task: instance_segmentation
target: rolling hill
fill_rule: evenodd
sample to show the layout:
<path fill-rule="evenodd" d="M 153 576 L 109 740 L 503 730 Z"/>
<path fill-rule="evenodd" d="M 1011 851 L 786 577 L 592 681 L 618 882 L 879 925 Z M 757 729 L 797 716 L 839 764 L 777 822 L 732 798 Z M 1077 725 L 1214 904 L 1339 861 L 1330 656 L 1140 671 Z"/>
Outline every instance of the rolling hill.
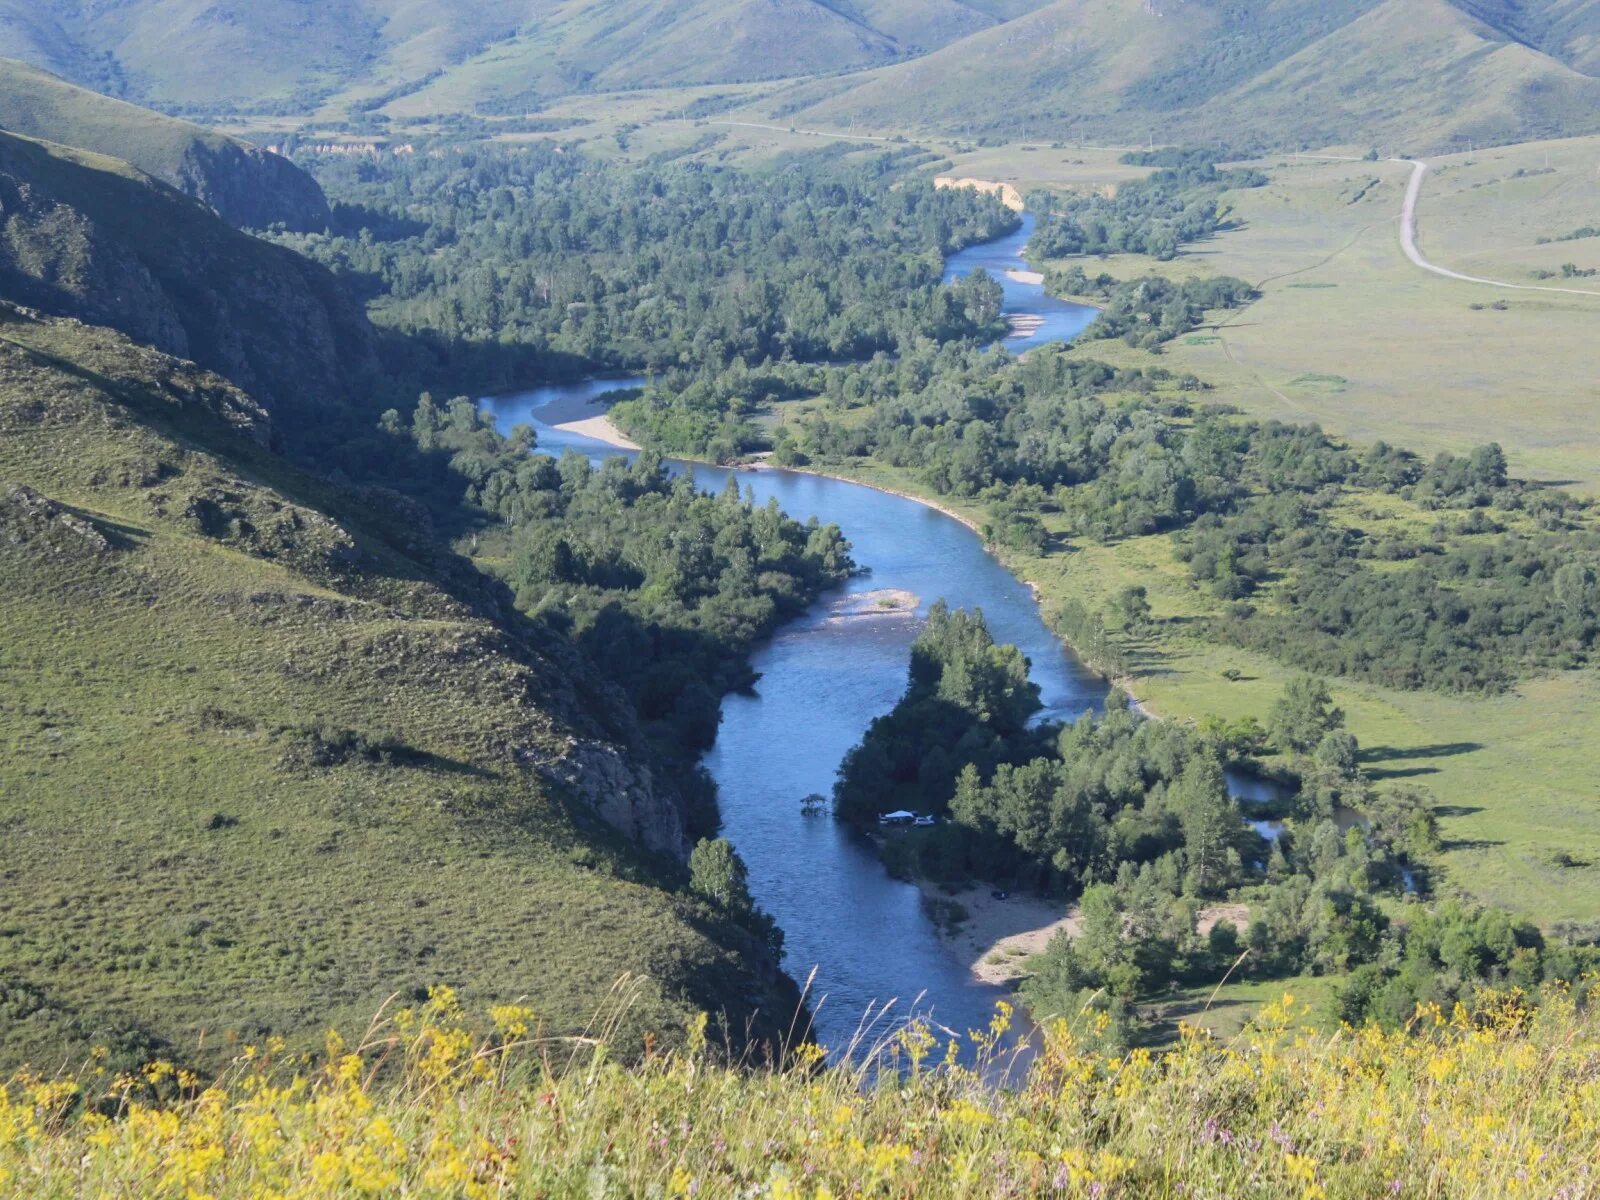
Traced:
<path fill-rule="evenodd" d="M 198 5 L 185 0 L 127 0 L 108 9 L 78 0 L 0 0 L 0 48 L 81 83 L 172 111 L 333 116 L 354 112 L 419 118 L 442 113 L 529 114 L 563 95 L 724 83 L 776 83 L 742 113 L 753 119 L 866 125 L 883 131 L 1033 138 L 1226 143 L 1264 148 L 1403 142 L 1418 151 L 1600 130 L 1600 4 L 1595 0 L 1334 0 L 1313 6 L 1289 0 L 599 0 L 337 0 L 310 6 L 275 0 Z"/>
<path fill-rule="evenodd" d="M 184 0 L 132 0 L 109 7 L 76 0 L 0 0 L 0 49 L 95 88 L 172 110 L 307 111 L 336 96 L 370 105 L 415 91 L 452 69 L 463 69 L 503 103 L 583 88 L 762 79 L 862 68 L 933 49 L 1034 6 L 1039 0 L 738 0 L 374 0 L 334 0 L 312 6 L 288 0 L 229 0 L 203 5 Z"/>
<path fill-rule="evenodd" d="M 50 314 L 114 328 L 143 343 L 217 371 L 279 414 L 301 416 L 340 397 L 375 366 L 371 330 L 364 315 L 327 271 L 296 254 L 235 230 L 199 203 L 116 159 L 0 132 L 0 295 Z M 280 426 L 296 431 L 304 426 L 285 420 Z"/>
<path fill-rule="evenodd" d="M 186 1056 L 229 1053 L 227 1035 L 314 1034 L 335 1014 L 362 1020 L 393 994 L 447 981 L 482 1000 L 527 998 L 552 1030 L 579 1031 L 625 974 L 649 976 L 624 1018 L 630 1031 L 680 1029 L 695 1010 L 728 1011 L 736 1038 L 760 1007 L 765 1029 L 793 1014 L 796 997 L 727 924 L 668 888 L 684 829 L 674 794 L 655 784 L 628 714 L 562 640 L 499 614 L 483 578 L 426 538 L 426 519 L 397 495 L 339 487 L 298 471 L 266 448 L 261 407 L 220 378 L 104 330 L 0 305 L 0 746 L 0 1069 L 79 1060 L 91 1044 L 110 1044 L 140 1062 L 164 1042 Z"/>
<path fill-rule="evenodd" d="M 325 229 L 330 219 L 329 206 L 317 182 L 286 159 L 240 141 L 99 94 L 17 60 L 0 58 L 0 129 L 119 158 L 202 203 L 236 226 L 263 228 L 279 224 L 298 231 Z"/>
<path fill-rule="evenodd" d="M 762 934 L 685 890 L 690 833 L 702 813 L 659 760 L 626 697 L 556 626 L 519 615 L 504 584 L 449 548 L 433 521 L 486 521 L 458 507 L 463 480 L 408 441 L 376 433 L 381 395 L 358 386 L 374 362 L 370 328 L 326 272 L 289 251 L 234 230 L 203 206 L 118 160 L 2 132 L 0 136 L 0 641 L 0 1075 L 28 1060 L 47 1068 L 107 1045 L 119 1070 L 166 1048 L 203 1067 L 229 1056 L 237 1038 L 304 1035 L 444 982 L 481 1001 L 527 999 L 551 1032 L 580 1032 L 598 1012 L 614 1013 L 618 979 L 634 977 L 618 1016 L 625 1045 L 714 1013 L 731 1044 L 782 1034 L 800 1002 Z M 357 429 L 386 456 L 361 485 L 309 472 L 303 463 Z M 369 479 L 409 482 L 440 473 L 453 499 L 430 506 Z"/>
<path fill-rule="evenodd" d="M 1567 0 L 1453 4 L 1443 0 L 1337 0 L 1317 5 L 1271 0 L 1241 4 L 1194 0 L 1057 0 L 1043 8 L 918 59 L 842 80 L 796 85 L 760 106 L 766 116 L 802 123 L 852 121 L 881 129 L 1040 138 L 1224 143 L 1277 148 L 1341 143 L 1402 145 L 1423 151 L 1465 142 L 1507 141 L 1600 129 L 1600 78 L 1596 77 L 1595 29 L 1600 26 L 1600 4 Z"/>

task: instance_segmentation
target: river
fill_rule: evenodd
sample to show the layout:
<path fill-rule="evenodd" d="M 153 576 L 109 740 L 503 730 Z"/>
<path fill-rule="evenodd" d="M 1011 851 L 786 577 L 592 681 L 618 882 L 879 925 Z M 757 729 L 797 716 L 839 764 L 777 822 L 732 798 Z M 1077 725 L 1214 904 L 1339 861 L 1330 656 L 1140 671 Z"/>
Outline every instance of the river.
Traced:
<path fill-rule="evenodd" d="M 905 689 L 910 647 L 927 606 L 942 598 L 953 607 L 981 608 L 996 639 L 1024 649 L 1049 717 L 1071 719 L 1102 705 L 1106 682 L 1086 670 L 1045 625 L 1030 591 L 986 552 L 978 535 L 954 519 L 913 501 L 853 483 L 779 469 L 737 470 L 674 461 L 704 489 L 719 492 L 731 475 L 762 504 L 773 496 L 792 517 L 838 524 L 852 543 L 854 558 L 871 572 L 821 600 L 807 616 L 786 626 L 754 656 L 760 681 L 752 694 L 727 697 L 718 742 L 705 760 L 718 785 L 724 832 L 748 865 L 753 898 L 776 918 L 786 935 L 785 966 L 802 983 L 815 972 L 811 993 L 819 1042 L 836 1051 L 849 1045 L 866 1023 L 869 1040 L 913 1011 L 959 1033 L 985 1026 L 1004 991 L 975 980 L 942 942 L 916 887 L 889 877 L 868 840 L 825 817 L 804 815 L 800 801 L 810 793 L 830 794 L 837 766 L 874 718 L 890 710 Z M 534 424 L 544 451 L 557 454 L 570 447 L 600 458 L 620 451 L 539 420 L 545 405 L 637 385 L 639 380 L 614 380 L 540 389 L 487 401 L 502 429 Z M 1039 316 L 1043 323 L 1032 337 L 1005 342 L 1018 351 L 1077 336 L 1094 319 L 1094 310 L 1049 297 L 1040 286 L 1006 278 L 1007 313 Z M 1033 219 L 1025 216 L 1023 228 L 1005 239 L 953 255 L 947 268 L 953 278 L 982 266 L 997 275 L 1026 266 L 1019 258 Z M 904 589 L 919 598 L 917 614 L 852 613 L 851 596 L 885 588 Z"/>

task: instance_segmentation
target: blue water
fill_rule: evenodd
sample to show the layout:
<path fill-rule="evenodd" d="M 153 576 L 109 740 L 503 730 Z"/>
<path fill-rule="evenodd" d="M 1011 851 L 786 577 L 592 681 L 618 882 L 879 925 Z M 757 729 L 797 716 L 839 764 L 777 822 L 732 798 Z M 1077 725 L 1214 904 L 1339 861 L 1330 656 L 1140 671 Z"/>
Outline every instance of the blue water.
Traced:
<path fill-rule="evenodd" d="M 1098 316 L 1098 309 L 1050 296 L 1041 285 L 1018 282 L 1008 277 L 1007 270 L 1029 270 L 1021 254 L 1036 224 L 1033 214 L 1023 214 L 1021 228 L 1006 237 L 971 247 L 952 256 L 946 262 L 945 283 L 953 282 L 981 268 L 1000 281 L 1005 293 L 1004 310 L 1008 315 L 1031 316 L 1043 320 L 1036 332 L 1009 335 L 1001 344 L 1014 353 L 1021 353 L 1044 344 L 1072 340 L 1082 333 Z"/>
<path fill-rule="evenodd" d="M 717 744 L 704 761 L 718 783 L 724 831 L 748 864 L 752 894 L 786 932 L 785 967 L 801 983 L 810 978 L 818 1041 L 837 1052 L 866 1029 L 868 1042 L 914 1011 L 958 1033 L 985 1026 L 1004 991 L 977 982 L 940 941 L 917 888 L 889 877 L 870 843 L 829 818 L 803 815 L 800 801 L 810 793 L 830 794 L 838 764 L 873 719 L 891 709 L 906 687 L 910 645 L 931 602 L 982 610 L 996 639 L 1023 648 L 1049 717 L 1071 719 L 1101 706 L 1108 688 L 1103 680 L 1087 671 L 1046 627 L 1030 591 L 986 553 L 979 537 L 959 522 L 918 503 L 849 482 L 776 469 L 738 470 L 673 461 L 705 490 L 720 491 L 731 475 L 762 504 L 774 496 L 788 515 L 840 525 L 870 575 L 854 579 L 783 629 L 754 656 L 760 681 L 752 694 L 727 697 Z M 486 401 L 502 429 L 532 423 L 547 453 L 573 448 L 598 459 L 619 451 L 540 421 L 541 408 L 576 395 L 589 398 L 643 382 L 625 379 L 539 389 Z M 1047 321 L 1036 337 L 1007 343 L 1022 349 L 1075 336 L 1093 319 L 1094 311 L 1055 300 L 1038 287 L 1006 281 L 1008 311 L 1037 313 Z M 954 256 L 949 265 L 953 276 L 983 266 L 995 273 L 1023 265 L 1017 256 L 1032 225 L 1029 217 L 1017 235 Z M 848 615 L 850 596 L 887 588 L 908 590 L 918 598 L 917 613 Z"/>

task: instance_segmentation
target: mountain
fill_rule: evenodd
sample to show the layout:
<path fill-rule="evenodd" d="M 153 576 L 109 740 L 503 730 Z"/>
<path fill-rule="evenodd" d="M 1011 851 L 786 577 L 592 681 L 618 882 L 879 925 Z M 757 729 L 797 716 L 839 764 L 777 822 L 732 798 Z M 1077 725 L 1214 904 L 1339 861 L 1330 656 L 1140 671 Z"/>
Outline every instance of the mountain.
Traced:
<path fill-rule="evenodd" d="M 515 36 L 497 42 L 443 72 L 400 106 L 405 113 L 450 107 L 519 112 L 538 108 L 543 99 L 579 90 L 605 90 L 755 80 L 833 72 L 890 62 L 994 25 L 994 18 L 953 0 L 863 0 L 826 4 L 813 0 L 737 0 L 725 4 L 685 3 L 680 0 L 578 0 L 557 5 Z"/>
<path fill-rule="evenodd" d="M 288 250 L 233 229 L 203 205 L 117 159 L 0 132 L 0 599 L 0 864 L 0 1076 L 26 1058 L 57 1060 L 109 1042 L 139 1061 L 164 1044 L 226 1056 L 214 1032 L 301 1034 L 444 982 L 486 1001 L 527 998 L 552 1031 L 577 1032 L 603 1010 L 632 1037 L 684 1028 L 698 1011 L 717 1013 L 731 1042 L 779 1036 L 800 1003 L 763 932 L 684 891 L 691 830 L 703 827 L 705 796 L 685 796 L 625 697 L 558 626 L 519 615 L 504 584 L 449 548 L 435 518 L 495 531 L 485 513 L 458 508 L 465 483 L 444 460 L 380 429 L 372 330 L 329 273 Z M 302 465 L 356 431 L 369 477 L 418 485 L 433 507 L 386 487 L 325 478 Z"/>
<path fill-rule="evenodd" d="M 1600 129 L 1600 4 L 1590 0 L 1492 0 L 1454 4 L 1441 0 L 1333 0 L 1316 6 L 1284 0 L 1057 0 L 1047 6 L 918 59 L 839 80 L 799 84 L 778 94 L 758 111 L 793 122 L 854 122 L 881 129 L 1035 137 L 1206 142 L 1274 147 L 1381 143 L 1428 151 L 1465 140 L 1504 141 Z"/>
<path fill-rule="evenodd" d="M 330 218 L 329 207 L 318 183 L 283 157 L 211 131 L 100 95 L 15 59 L 0 59 L 0 129 L 119 158 L 208 206 L 234 226 L 263 228 L 279 224 L 297 231 L 326 229 Z"/>
<path fill-rule="evenodd" d="M 569 93 L 755 81 L 794 81 L 745 111 L 753 119 L 854 123 L 895 131 L 1018 137 L 1217 142 L 1267 147 L 1383 142 L 1426 151 L 1473 141 L 1501 141 L 1600 130 L 1600 0 L 1146 0 L 481 0 L 334 0 L 311 6 L 284 0 L 125 0 L 109 7 L 80 0 L 0 0 L 0 47 L 79 83 L 173 111 L 239 111 L 262 116 L 376 110 L 411 117 L 447 112 L 526 113 Z"/>
<path fill-rule="evenodd" d="M 219 1034 L 315 1033 L 337 1014 L 363 1021 L 392 994 L 449 982 L 480 1001 L 527 999 L 552 1031 L 581 1031 L 624 974 L 641 978 L 619 1017 L 630 1036 L 681 1029 L 696 1011 L 728 1012 L 730 1035 L 780 1031 L 798 1000 L 749 936 L 666 887 L 685 848 L 681 802 L 652 769 L 631 714 L 561 638 L 506 611 L 483 576 L 429 539 L 427 514 L 395 493 L 340 487 L 299 471 L 268 449 L 262 407 L 222 378 L 101 329 L 0 304 L 0 578 L 0 864 L 0 1074 L 26 1059 L 77 1060 L 92 1043 L 233 1053 Z"/>
<path fill-rule="evenodd" d="M 233 229 L 204 206 L 117 159 L 0 132 L 0 295 L 48 313 L 117 329 L 136 340 L 218 372 L 284 417 L 334 402 L 375 368 L 372 332 L 364 316 L 327 271 L 292 252 Z M 279 427 L 293 433 L 297 424 L 280 420 Z"/>
<path fill-rule="evenodd" d="M 454 67 L 493 82 L 491 99 L 602 87 L 761 79 L 861 68 L 935 48 L 1023 11 L 1038 0 L 493 0 L 333 0 L 313 6 L 291 0 L 223 0 L 202 6 L 185 0 L 127 0 L 111 6 L 80 0 L 0 0 L 0 43 L 18 56 L 86 85 L 172 110 L 306 111 L 335 96 L 372 103 L 417 90 Z"/>

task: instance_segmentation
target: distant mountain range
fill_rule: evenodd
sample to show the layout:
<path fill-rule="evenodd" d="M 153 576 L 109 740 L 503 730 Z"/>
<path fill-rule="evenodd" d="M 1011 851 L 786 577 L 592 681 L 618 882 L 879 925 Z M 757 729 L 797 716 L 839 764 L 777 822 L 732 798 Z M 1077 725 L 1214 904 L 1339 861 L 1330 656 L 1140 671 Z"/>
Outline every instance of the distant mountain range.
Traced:
<path fill-rule="evenodd" d="M 794 81 L 763 96 L 754 106 L 770 118 L 854 122 L 882 129 L 1058 138 L 1073 136 L 1295 145 L 1402 140 L 1427 149 L 1470 138 L 1499 141 L 1600 130 L 1600 0 L 1064 0 L 413 0 L 224 0 L 201 6 L 181 0 L 124 0 L 110 7 L 79 0 L 0 0 L 0 49 L 88 86 L 175 112 L 290 114 L 345 111 L 529 113 L 569 93 L 760 81 Z"/>
<path fill-rule="evenodd" d="M 501 92 L 542 96 L 589 87 L 609 88 L 772 78 L 870 67 L 932 50 L 1039 6 L 1039 0 L 328 0 L 223 0 L 203 5 L 180 0 L 126 0 L 110 5 L 77 0 L 0 0 L 0 49 L 90 86 L 166 108 L 304 109 L 335 94 L 369 102 L 415 90 L 450 68 L 498 82 Z"/>
<path fill-rule="evenodd" d="M 1281 148 L 1349 143 L 1430 150 L 1465 142 L 1508 141 L 1600 130 L 1600 3 L 1588 0 L 1261 0 L 1058 0 L 1001 27 L 984 31 L 914 61 L 839 80 L 812 82 L 788 89 L 769 102 L 769 113 L 797 123 L 852 121 L 874 127 L 1044 138 L 1073 137 L 1216 143 Z"/>

